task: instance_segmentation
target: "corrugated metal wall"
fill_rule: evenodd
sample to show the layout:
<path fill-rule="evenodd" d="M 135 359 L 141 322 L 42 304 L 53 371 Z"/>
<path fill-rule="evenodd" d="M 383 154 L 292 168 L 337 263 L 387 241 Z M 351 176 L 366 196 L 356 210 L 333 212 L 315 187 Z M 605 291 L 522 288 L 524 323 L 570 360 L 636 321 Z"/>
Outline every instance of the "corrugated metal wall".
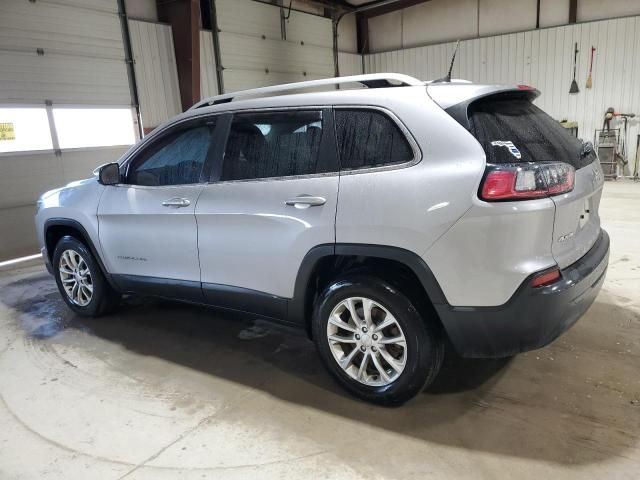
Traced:
<path fill-rule="evenodd" d="M 629 17 L 610 20 L 591 22 L 462 41 L 452 76 L 481 83 L 530 84 L 541 90 L 542 94 L 535 102 L 557 120 L 568 119 L 579 123 L 579 137 L 593 141 L 594 129 L 601 128 L 605 110 L 610 106 L 621 112 L 640 113 L 640 21 L 640 17 Z M 436 45 L 365 55 L 365 73 L 382 72 L 401 72 L 426 80 L 442 77 L 446 73 L 455 44 L 445 43 Z M 581 92 L 573 95 L 568 94 L 572 76 L 573 47 L 578 42 L 579 53 L 577 79 Z M 592 45 L 597 49 L 593 71 L 593 89 L 587 91 L 585 84 L 588 72 L 590 50 Z M 629 158 L 634 159 L 637 134 L 640 133 L 639 122 L 630 123 L 629 144 Z"/>
<path fill-rule="evenodd" d="M 47 98 L 55 103 L 127 105 L 131 103 L 120 23 L 115 0 L 60 1 L 44 0 L 39 2 L 17 1 L 3 1 L 0 20 L 0 103 L 43 103 Z"/>
<path fill-rule="evenodd" d="M 339 52 L 338 57 L 339 68 L 339 72 L 340 76 L 358 75 L 363 73 L 363 59 L 361 55 L 352 53 Z"/>
<path fill-rule="evenodd" d="M 205 98 L 219 94 L 218 89 L 216 75 L 216 66 L 213 48 L 212 32 L 208 30 L 202 30 L 200 33 L 200 69 L 201 91 L 201 98 Z"/>
<path fill-rule="evenodd" d="M 153 128 L 181 112 L 181 108 L 177 70 L 171 26 L 168 25 L 143 21 L 129 20 L 129 26 L 142 120 L 144 128 Z"/>

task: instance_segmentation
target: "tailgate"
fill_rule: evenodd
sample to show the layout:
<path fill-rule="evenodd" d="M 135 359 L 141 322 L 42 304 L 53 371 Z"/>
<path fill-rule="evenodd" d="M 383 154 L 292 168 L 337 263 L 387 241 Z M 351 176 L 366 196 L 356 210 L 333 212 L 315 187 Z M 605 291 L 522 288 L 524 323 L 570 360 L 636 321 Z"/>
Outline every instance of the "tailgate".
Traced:
<path fill-rule="evenodd" d="M 600 220 L 598 212 L 604 179 L 599 162 L 595 159 L 591 164 L 576 170 L 574 190 L 566 194 L 551 197 L 556 206 L 552 250 L 553 256 L 561 269 L 570 265 L 586 254 L 596 241 L 600 233 Z"/>
<path fill-rule="evenodd" d="M 597 240 L 600 230 L 598 211 L 603 183 L 602 170 L 592 149 L 584 149 L 581 141 L 571 135 L 556 121 L 527 99 L 499 93 L 481 99 L 469 106 L 469 129 L 483 147 L 487 155 L 487 163 L 493 165 L 522 163 L 562 162 L 569 164 L 575 168 L 575 183 L 572 191 L 549 197 L 555 204 L 555 214 L 553 232 L 549 232 L 552 242 L 552 254 L 559 267 L 563 268 L 573 263 L 585 254 Z"/>

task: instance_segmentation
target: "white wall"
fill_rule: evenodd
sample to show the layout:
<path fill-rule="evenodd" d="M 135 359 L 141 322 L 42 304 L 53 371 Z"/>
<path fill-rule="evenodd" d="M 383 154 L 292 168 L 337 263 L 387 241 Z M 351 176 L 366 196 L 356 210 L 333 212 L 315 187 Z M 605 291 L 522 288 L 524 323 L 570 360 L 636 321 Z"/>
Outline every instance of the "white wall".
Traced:
<path fill-rule="evenodd" d="M 333 37 L 331 20 L 317 15 L 292 10 L 285 24 L 286 39 L 282 36 L 281 13 L 280 7 L 249 0 L 216 0 L 217 18 L 219 33 L 220 50 L 225 92 L 229 92 L 274 84 L 301 81 L 334 76 Z M 349 39 L 349 27 L 345 25 L 342 38 Z"/>
<path fill-rule="evenodd" d="M 475 32 L 477 28 L 477 0 L 460 0 L 453 2 L 449 0 L 433 0 L 428 2 L 405 9 L 402 20 L 403 46 L 407 47 L 468 37 L 469 32 Z M 455 22 L 441 20 L 449 18 L 456 18 Z"/>
<path fill-rule="evenodd" d="M 568 23 L 569 19 L 569 0 L 541 0 L 540 19 L 540 27 L 546 27 L 564 25 Z"/>
<path fill-rule="evenodd" d="M 398 49 L 403 47 L 403 16 L 404 10 L 389 13 L 384 15 L 373 17 L 368 20 L 368 27 L 370 51 L 374 52 L 379 51 Z"/>
<path fill-rule="evenodd" d="M 200 30 L 200 71 L 201 93 L 201 98 L 205 98 L 217 95 L 219 94 L 218 90 L 216 68 L 213 45 L 212 32 L 209 30 Z"/>
<path fill-rule="evenodd" d="M 125 0 L 125 6 L 128 18 L 131 19 L 141 20 L 153 22 L 157 22 L 158 18 L 156 0 Z"/>
<path fill-rule="evenodd" d="M 120 22 L 116 1 L 84 0 L 79 7 L 65 2 L 31 2 L 30 1 L 0 1 L 0 103 L 42 104 L 49 99 L 55 104 L 119 105 L 123 106 L 130 105 L 131 101 Z M 35 53 L 40 49 L 42 54 Z"/>
<path fill-rule="evenodd" d="M 640 113 L 640 35 L 640 16 L 598 21 L 462 41 L 453 72 L 454 78 L 461 78 L 480 83 L 527 84 L 537 88 L 543 93 L 535 102 L 557 120 L 567 119 L 579 123 L 579 136 L 588 140 L 594 140 L 594 130 L 602 127 L 604 112 L 610 106 L 621 112 Z M 365 55 L 365 72 L 401 72 L 423 79 L 440 78 L 446 73 L 455 44 L 452 42 L 427 46 Z M 578 43 L 580 51 L 578 60 L 577 81 L 581 92 L 572 95 L 568 94 L 571 81 L 574 42 Z M 637 117 L 630 125 L 628 140 L 630 164 L 635 157 L 636 138 L 640 131 L 640 122 Z M 591 45 L 597 48 L 593 71 L 593 89 L 585 89 Z"/>
<path fill-rule="evenodd" d="M 0 105 L 19 104 L 43 106 L 46 99 L 52 101 L 54 108 L 63 105 L 107 106 L 131 106 L 131 98 L 117 0 L 4 1 L 0 0 Z M 96 166 L 118 158 L 125 147 L 64 150 L 58 157 L 52 151 L 0 154 L 0 260 L 20 255 L 38 253 L 33 221 L 35 201 L 40 193 L 73 180 L 89 177 Z M 37 54 L 35 49 L 42 49 L 42 54 Z"/>
<path fill-rule="evenodd" d="M 75 180 L 91 177 L 94 169 L 101 164 L 117 160 L 128 148 L 128 146 L 107 147 L 65 150 L 57 157 L 52 151 L 9 154 L 0 154 L 0 233 L 0 261 L 27 255 L 39 253 L 34 224 L 35 203 L 40 194 Z"/>
<path fill-rule="evenodd" d="M 363 73 L 363 60 L 362 55 L 345 52 L 339 52 L 338 56 L 339 70 L 339 76 L 345 76 L 358 75 Z"/>
<path fill-rule="evenodd" d="M 636 15 L 640 14 L 640 1 L 636 0 L 578 0 L 577 21 L 587 21 L 624 16 Z"/>
<path fill-rule="evenodd" d="M 357 53 L 357 38 L 356 19 L 354 14 L 350 14 L 343 17 L 338 25 L 338 50 L 342 52 Z"/>
<path fill-rule="evenodd" d="M 535 28 L 536 22 L 536 0 L 480 0 L 479 11 L 479 35 L 484 36 L 526 30 Z"/>
<path fill-rule="evenodd" d="M 144 128 L 154 128 L 182 111 L 180 99 L 178 78 L 172 31 L 169 25 L 145 21 L 129 20 L 129 26 L 141 115 Z"/>
<path fill-rule="evenodd" d="M 372 52 L 377 52 L 430 44 L 458 39 L 465 39 L 528 30 L 536 27 L 536 0 L 432 0 L 412 7 L 369 19 L 369 33 Z M 640 0 L 578 0 L 577 20 L 580 22 L 640 14 Z M 568 20 L 569 0 L 541 0 L 540 27 L 547 27 L 567 24 Z"/>

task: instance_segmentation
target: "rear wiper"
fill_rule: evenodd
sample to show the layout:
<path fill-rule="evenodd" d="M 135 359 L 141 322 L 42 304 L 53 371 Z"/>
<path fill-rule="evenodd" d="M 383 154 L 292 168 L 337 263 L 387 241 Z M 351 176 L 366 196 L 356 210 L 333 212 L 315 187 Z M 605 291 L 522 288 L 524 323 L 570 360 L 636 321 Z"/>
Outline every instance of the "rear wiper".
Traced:
<path fill-rule="evenodd" d="M 580 152 L 580 158 L 584 158 L 586 156 L 590 154 L 594 151 L 594 147 L 592 142 L 590 141 L 582 141 L 582 144 Z"/>

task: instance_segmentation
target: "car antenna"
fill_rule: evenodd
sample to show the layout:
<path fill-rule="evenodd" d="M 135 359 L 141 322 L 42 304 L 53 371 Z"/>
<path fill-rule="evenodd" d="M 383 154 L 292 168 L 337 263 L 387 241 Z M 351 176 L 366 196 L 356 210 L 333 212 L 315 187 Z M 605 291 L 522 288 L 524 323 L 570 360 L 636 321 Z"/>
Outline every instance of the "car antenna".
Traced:
<path fill-rule="evenodd" d="M 452 70 L 454 65 L 455 60 L 459 45 L 460 41 L 461 40 L 457 40 L 457 41 L 453 55 L 451 59 L 451 61 L 449 69 L 446 76 L 442 78 L 436 80 L 432 83 L 450 83 L 451 81 Z"/>

